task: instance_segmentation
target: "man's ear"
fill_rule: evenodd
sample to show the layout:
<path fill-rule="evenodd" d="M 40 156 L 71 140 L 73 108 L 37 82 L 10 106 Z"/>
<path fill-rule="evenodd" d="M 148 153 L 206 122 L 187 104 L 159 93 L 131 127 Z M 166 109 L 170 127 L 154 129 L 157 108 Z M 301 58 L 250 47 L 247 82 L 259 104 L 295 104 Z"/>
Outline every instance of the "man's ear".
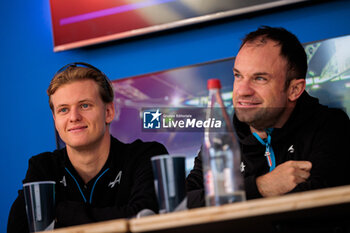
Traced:
<path fill-rule="evenodd" d="M 106 124 L 107 124 L 111 123 L 114 118 L 115 115 L 115 111 L 114 102 L 110 102 L 112 103 L 107 103 L 106 106 L 105 115 L 106 113 L 105 118 Z"/>
<path fill-rule="evenodd" d="M 306 83 L 305 79 L 292 79 L 288 88 L 288 97 L 289 101 L 293 102 L 297 100 L 301 95 L 305 89 Z"/>

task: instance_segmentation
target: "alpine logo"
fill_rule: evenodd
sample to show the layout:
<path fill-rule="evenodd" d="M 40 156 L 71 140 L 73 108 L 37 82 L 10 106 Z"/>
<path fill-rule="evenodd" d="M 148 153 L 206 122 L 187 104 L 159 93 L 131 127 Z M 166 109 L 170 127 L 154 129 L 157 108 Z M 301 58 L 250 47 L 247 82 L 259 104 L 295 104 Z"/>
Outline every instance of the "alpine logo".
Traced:
<path fill-rule="evenodd" d="M 65 188 L 67 186 L 66 181 L 66 179 L 64 175 L 62 179 L 62 180 L 60 181 L 61 185 L 62 183 Z"/>
<path fill-rule="evenodd" d="M 295 149 L 294 151 L 294 145 L 291 145 L 288 150 L 289 153 L 294 153 Z"/>
<path fill-rule="evenodd" d="M 245 170 L 246 165 L 243 163 L 243 160 L 240 165 L 240 170 L 242 174 Z"/>
<path fill-rule="evenodd" d="M 122 173 L 122 171 L 120 171 L 117 175 L 114 181 L 111 181 L 108 186 L 108 187 L 113 188 L 114 188 L 114 187 L 116 183 L 120 184 Z"/>

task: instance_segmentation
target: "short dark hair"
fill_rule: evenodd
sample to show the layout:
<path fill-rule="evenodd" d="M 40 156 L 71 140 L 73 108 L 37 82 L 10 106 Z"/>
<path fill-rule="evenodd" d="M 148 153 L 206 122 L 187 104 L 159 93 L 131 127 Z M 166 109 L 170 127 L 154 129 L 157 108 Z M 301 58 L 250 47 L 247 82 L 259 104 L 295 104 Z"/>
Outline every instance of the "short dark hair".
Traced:
<path fill-rule="evenodd" d="M 240 49 L 247 43 L 259 40 L 259 42 L 266 43 L 266 38 L 277 42 L 281 47 L 281 54 L 287 61 L 288 68 L 286 72 L 286 81 L 285 86 L 287 89 L 292 79 L 305 79 L 307 70 L 307 57 L 304 49 L 302 45 L 296 36 L 290 32 L 283 28 L 277 27 L 261 26 L 255 31 L 249 33 L 243 38 L 242 43 Z"/>
<path fill-rule="evenodd" d="M 86 80 L 92 80 L 96 82 L 99 88 L 99 93 L 101 98 L 104 103 L 108 103 L 113 102 L 114 97 L 114 93 L 112 85 L 106 75 L 99 70 L 93 66 L 86 63 L 72 63 L 63 67 L 56 73 L 51 81 L 49 86 L 47 90 L 47 93 L 49 97 L 49 104 L 52 111 L 55 111 L 52 102 L 51 97 L 57 90 L 57 89 L 66 84 L 71 83 L 75 81 Z M 82 67 L 77 65 L 84 65 Z"/>

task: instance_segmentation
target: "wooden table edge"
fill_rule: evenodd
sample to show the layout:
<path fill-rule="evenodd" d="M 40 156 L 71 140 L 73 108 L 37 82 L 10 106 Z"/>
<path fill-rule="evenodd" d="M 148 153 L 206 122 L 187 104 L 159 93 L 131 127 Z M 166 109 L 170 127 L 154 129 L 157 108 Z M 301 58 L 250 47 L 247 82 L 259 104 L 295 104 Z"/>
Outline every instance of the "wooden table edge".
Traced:
<path fill-rule="evenodd" d="M 239 203 L 234 203 L 216 207 L 207 207 L 160 215 L 149 216 L 138 219 L 131 219 L 129 222 L 130 232 L 138 232 L 165 229 L 212 222 L 256 216 L 260 215 L 282 213 L 282 212 L 299 210 L 313 208 L 350 202 L 350 184 L 349 186 L 345 186 L 302 192 L 276 197 L 257 199 Z"/>

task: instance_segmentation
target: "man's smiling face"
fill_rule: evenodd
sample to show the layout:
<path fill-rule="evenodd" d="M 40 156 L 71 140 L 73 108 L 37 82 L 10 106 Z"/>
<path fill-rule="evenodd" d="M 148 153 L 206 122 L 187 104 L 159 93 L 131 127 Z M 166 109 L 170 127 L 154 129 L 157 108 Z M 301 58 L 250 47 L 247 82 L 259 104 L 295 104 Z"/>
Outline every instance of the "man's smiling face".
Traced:
<path fill-rule="evenodd" d="M 288 99 L 287 91 L 285 88 L 287 69 L 287 62 L 285 58 L 280 55 L 280 46 L 274 41 L 270 40 L 266 40 L 264 44 L 258 41 L 248 42 L 241 48 L 236 58 L 233 70 L 235 79 L 233 89 L 233 102 L 235 109 L 235 113 L 238 119 L 257 129 L 262 129 L 272 127 L 284 118 L 284 114 Z"/>
<path fill-rule="evenodd" d="M 52 95 L 53 113 L 56 128 L 60 136 L 67 146 L 75 149 L 84 148 L 88 148 L 93 145 L 100 142 L 108 130 L 107 124 L 111 122 L 114 115 L 113 103 L 104 103 L 100 96 L 98 86 L 94 80 L 83 80 L 81 81 L 75 81 L 71 83 L 65 84 L 57 89 L 57 91 Z"/>

